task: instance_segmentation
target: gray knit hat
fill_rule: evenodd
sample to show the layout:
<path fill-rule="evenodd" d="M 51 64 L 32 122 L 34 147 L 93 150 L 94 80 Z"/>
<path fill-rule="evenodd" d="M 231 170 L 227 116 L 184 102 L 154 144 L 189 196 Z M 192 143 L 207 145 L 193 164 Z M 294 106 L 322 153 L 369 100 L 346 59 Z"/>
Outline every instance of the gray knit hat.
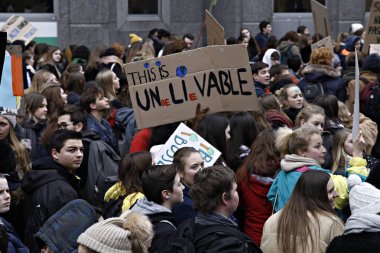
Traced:
<path fill-rule="evenodd" d="M 102 253 L 119 253 L 132 252 L 132 246 L 129 237 L 132 233 L 128 230 L 124 229 L 123 226 L 125 219 L 119 217 L 117 218 L 110 218 L 95 224 L 90 227 L 83 233 L 79 236 L 77 242 L 82 245 L 97 252 Z"/>
<path fill-rule="evenodd" d="M 10 123 L 13 129 L 15 128 L 17 120 L 16 122 L 16 115 L 11 113 L 6 112 L 2 112 L 0 115 L 2 117 L 6 118 Z"/>
<path fill-rule="evenodd" d="M 350 207 L 352 214 L 361 213 L 380 214 L 380 190 L 368 183 L 364 182 L 360 184 L 353 187 L 350 192 L 349 197 Z"/>

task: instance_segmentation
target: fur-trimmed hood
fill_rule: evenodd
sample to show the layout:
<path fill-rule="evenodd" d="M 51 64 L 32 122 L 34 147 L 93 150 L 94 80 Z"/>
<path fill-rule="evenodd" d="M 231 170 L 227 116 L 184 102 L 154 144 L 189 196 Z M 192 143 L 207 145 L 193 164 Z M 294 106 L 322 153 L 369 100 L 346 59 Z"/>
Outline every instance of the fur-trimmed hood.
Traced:
<path fill-rule="evenodd" d="M 334 68 L 330 66 L 326 65 L 308 64 L 303 71 L 304 76 L 313 72 L 320 72 L 321 74 L 336 78 L 339 77 L 340 77 L 340 73 Z"/>

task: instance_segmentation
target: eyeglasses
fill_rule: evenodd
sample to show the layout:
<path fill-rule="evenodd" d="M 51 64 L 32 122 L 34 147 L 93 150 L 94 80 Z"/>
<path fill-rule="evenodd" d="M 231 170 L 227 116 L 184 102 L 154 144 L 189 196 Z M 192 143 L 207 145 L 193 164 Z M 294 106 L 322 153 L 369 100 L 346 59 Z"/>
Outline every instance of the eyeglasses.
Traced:
<path fill-rule="evenodd" d="M 58 128 L 61 129 L 65 129 L 70 125 L 74 125 L 74 123 L 72 122 L 66 123 L 68 122 L 63 122 L 59 124 L 58 123 Z"/>

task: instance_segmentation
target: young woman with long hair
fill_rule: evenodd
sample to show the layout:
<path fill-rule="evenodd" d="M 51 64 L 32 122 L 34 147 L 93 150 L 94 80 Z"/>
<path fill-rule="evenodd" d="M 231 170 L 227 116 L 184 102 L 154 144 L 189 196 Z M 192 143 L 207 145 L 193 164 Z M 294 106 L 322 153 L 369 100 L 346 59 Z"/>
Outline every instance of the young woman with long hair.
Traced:
<path fill-rule="evenodd" d="M 246 234 L 258 245 L 260 245 L 263 227 L 265 222 L 270 216 L 273 208 L 272 203 L 268 200 L 267 195 L 276 175 L 280 169 L 280 155 L 275 146 L 275 131 L 271 129 L 265 129 L 260 132 L 254 141 L 252 147 L 251 152 L 237 172 L 237 180 L 239 196 L 240 200 L 239 204 L 243 212 L 243 220 L 239 221 L 245 234 Z"/>
<path fill-rule="evenodd" d="M 61 62 L 62 58 L 62 54 L 61 50 L 57 47 L 50 47 L 47 54 L 46 53 L 46 58 L 44 62 L 42 63 L 41 64 L 41 69 L 47 70 L 48 71 L 52 73 L 56 76 L 57 80 L 61 80 L 60 79 L 62 75 L 61 70 L 59 65 Z"/>
<path fill-rule="evenodd" d="M 24 134 L 23 138 L 31 140 L 31 160 L 33 161 L 44 156 L 48 156 L 48 153 L 43 146 L 40 141 L 41 136 L 46 127 L 46 124 L 48 112 L 47 106 L 48 106 L 46 97 L 44 95 L 37 93 L 29 93 L 24 97 L 25 99 L 26 115 L 22 123 L 22 127 L 24 128 Z"/>
<path fill-rule="evenodd" d="M 280 103 L 276 96 L 273 94 L 264 94 L 261 98 L 259 102 L 261 106 L 265 111 L 266 117 L 269 123 L 270 122 L 273 129 L 277 129 L 280 127 L 286 127 L 293 128 L 294 124 L 290 119 L 283 111 Z"/>
<path fill-rule="evenodd" d="M 196 212 L 193 208 L 192 200 L 189 194 L 191 188 L 194 182 L 194 177 L 196 173 L 204 167 L 204 162 L 201 155 L 199 151 L 192 147 L 184 147 L 177 150 L 174 154 L 173 160 L 173 164 L 176 166 L 177 172 L 180 176 L 181 182 L 185 187 L 183 190 L 183 197 L 184 201 L 174 206 L 173 211 L 174 215 L 177 225 L 179 225 L 186 220 L 192 218 L 196 217 Z"/>
<path fill-rule="evenodd" d="M 274 210 L 277 211 L 284 207 L 291 195 L 295 185 L 304 171 L 311 170 L 318 170 L 333 174 L 330 170 L 325 169 L 321 167 L 325 160 L 326 150 L 323 145 L 321 134 L 320 130 L 314 127 L 308 127 L 306 126 L 293 130 L 286 128 L 279 128 L 276 140 L 276 146 L 284 158 L 281 161 L 281 170 L 276 178 L 269 191 L 268 198 L 274 205 Z M 340 188 L 337 188 L 339 196 L 335 203 L 336 208 L 341 209 L 347 206 L 348 194 L 347 178 L 333 175 L 332 177 Z M 361 154 L 360 146 L 362 145 L 360 137 L 355 140 L 353 155 L 356 158 L 360 152 Z M 362 176 L 367 176 L 367 174 L 363 174 Z M 358 175 L 363 171 L 359 171 Z"/>
<path fill-rule="evenodd" d="M 246 112 L 235 112 L 230 118 L 230 135 L 231 137 L 228 142 L 227 145 L 226 161 L 228 165 L 232 170 L 236 171 L 240 167 L 244 160 L 248 155 L 251 150 L 250 148 L 253 142 L 258 135 L 258 131 L 256 122 L 254 118 L 250 113 Z"/>
<path fill-rule="evenodd" d="M 334 188 L 334 183 L 331 177 L 328 173 L 318 170 L 310 170 L 304 172 L 300 177 L 286 206 L 279 212 L 271 216 L 266 222 L 264 227 L 261 248 L 265 253 L 309 253 L 324 253 L 328 245 L 334 237 L 342 234 L 344 230 L 344 225 L 334 211 L 333 206 L 334 200 L 338 195 Z"/>
<path fill-rule="evenodd" d="M 141 180 L 142 173 L 152 165 L 152 155 L 148 152 L 137 152 L 135 153 L 129 154 L 124 157 L 119 166 L 118 172 L 119 176 L 119 181 L 107 191 L 104 198 L 106 203 L 104 214 L 106 218 L 118 216 L 123 212 L 130 209 L 135 203 L 139 199 L 144 197 Z"/>
<path fill-rule="evenodd" d="M 62 108 L 67 102 L 67 95 L 61 87 L 61 85 L 57 83 L 48 83 L 43 86 L 41 90 L 41 94 L 44 95 L 47 101 L 48 116 L 48 119 L 50 119 L 56 111 Z"/>

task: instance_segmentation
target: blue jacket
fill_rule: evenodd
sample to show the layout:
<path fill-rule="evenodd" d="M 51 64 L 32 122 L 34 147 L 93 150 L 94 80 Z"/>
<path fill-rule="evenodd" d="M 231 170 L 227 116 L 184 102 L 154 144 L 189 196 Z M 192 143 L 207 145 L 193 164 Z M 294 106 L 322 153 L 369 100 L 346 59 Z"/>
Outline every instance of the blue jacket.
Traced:
<path fill-rule="evenodd" d="M 197 214 L 193 207 L 193 203 L 189 193 L 190 190 L 186 185 L 183 191 L 183 197 L 184 201 L 174 206 L 173 211 L 175 220 L 178 226 L 179 225 L 189 219 L 194 218 Z"/>
<path fill-rule="evenodd" d="M 70 202 L 48 219 L 38 232 L 36 235 L 37 240 L 42 246 L 46 244 L 54 252 L 69 253 L 76 252 L 77 246 L 77 237 L 89 227 L 98 221 L 97 215 L 93 207 L 86 201 L 81 199 L 77 199 Z"/>
<path fill-rule="evenodd" d="M 101 123 L 97 121 L 97 119 L 90 114 L 89 114 L 87 118 L 87 129 L 92 131 L 99 135 L 101 140 L 102 140 L 112 147 L 118 154 L 119 152 L 115 138 L 112 129 L 110 125 L 105 119 L 101 118 Z"/>
<path fill-rule="evenodd" d="M 23 244 L 16 234 L 11 224 L 6 221 L 5 219 L 1 218 L 0 219 L 0 225 L 4 227 L 7 232 L 8 236 L 8 247 L 7 252 L 10 253 L 29 253 L 29 251 L 27 247 Z"/>

